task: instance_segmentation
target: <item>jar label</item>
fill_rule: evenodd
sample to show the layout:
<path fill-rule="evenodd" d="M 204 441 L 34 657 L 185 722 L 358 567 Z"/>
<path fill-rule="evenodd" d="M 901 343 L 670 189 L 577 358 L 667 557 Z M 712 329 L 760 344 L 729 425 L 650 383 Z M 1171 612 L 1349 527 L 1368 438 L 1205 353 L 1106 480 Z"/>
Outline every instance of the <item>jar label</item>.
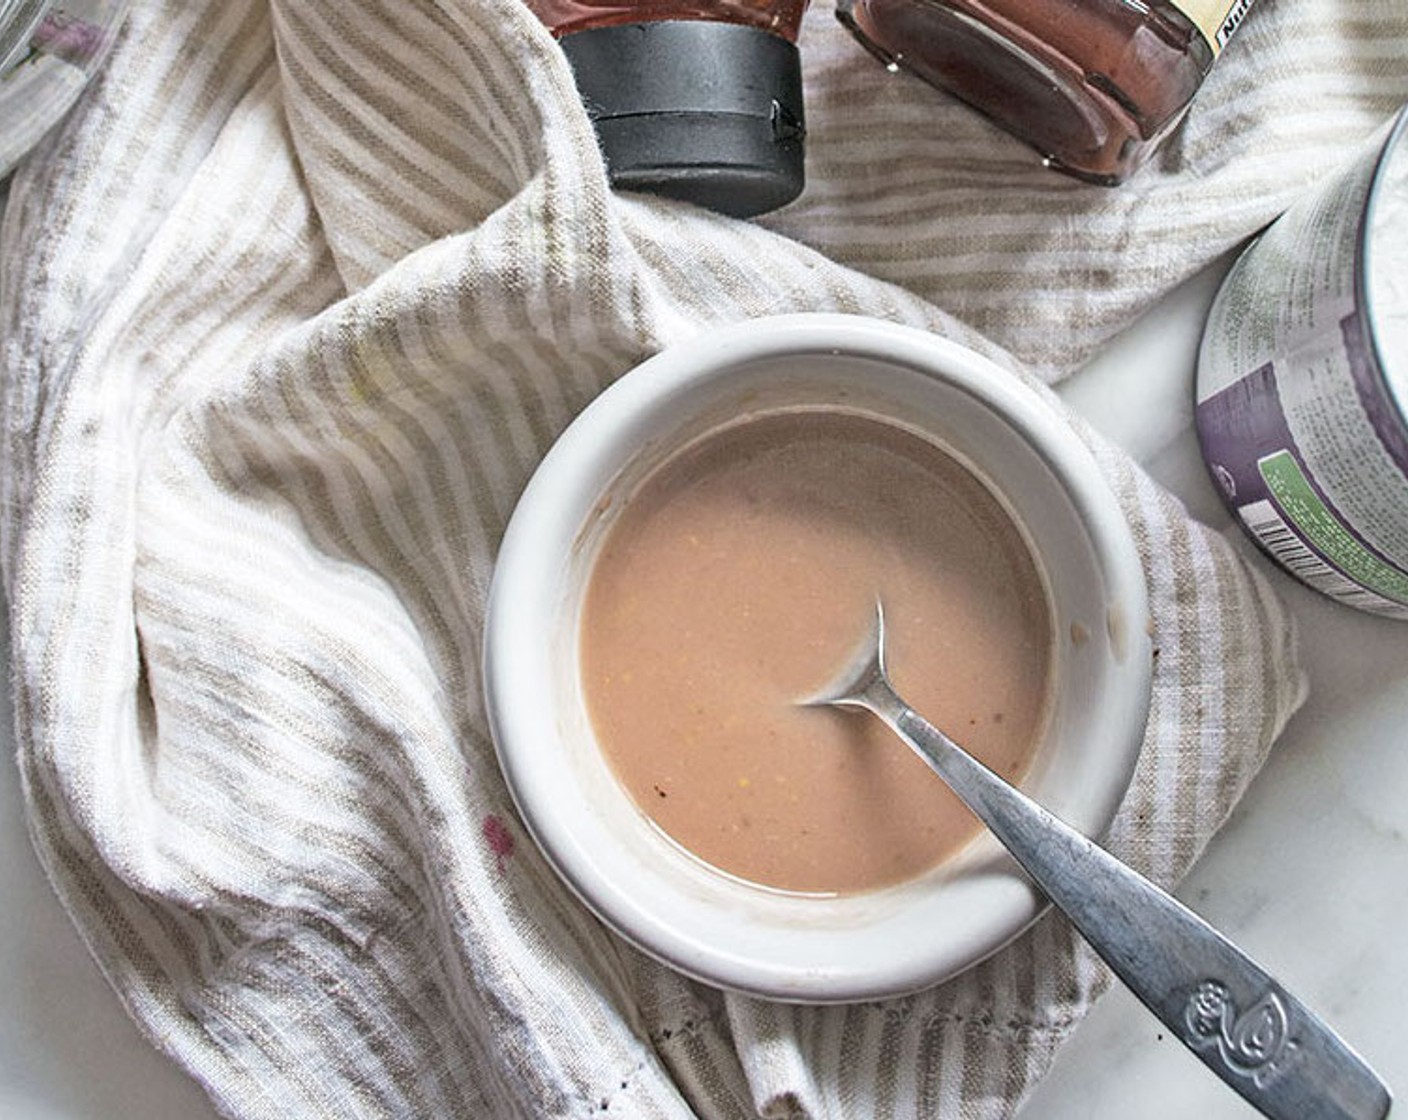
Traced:
<path fill-rule="evenodd" d="M 1347 604 L 1393 618 L 1408 619 L 1408 416 L 1386 378 L 1372 339 L 1370 312 L 1359 300 L 1360 249 L 1370 185 L 1383 143 L 1381 135 L 1360 159 L 1285 214 L 1237 261 L 1212 308 L 1200 353 L 1195 416 L 1203 454 L 1231 512 L 1261 547 L 1303 582 Z"/>
<path fill-rule="evenodd" d="M 1240 25 L 1255 0 L 1172 0 L 1174 6 L 1186 15 L 1201 31 L 1211 47 L 1215 56 L 1219 53 Z"/>
<path fill-rule="evenodd" d="M 1405 450 L 1402 436 L 1382 442 L 1383 432 L 1373 432 L 1367 417 L 1354 415 L 1358 396 L 1334 391 L 1313 394 L 1290 405 L 1297 378 L 1279 380 L 1270 363 L 1197 406 L 1197 419 L 1205 453 L 1226 499 L 1249 534 L 1289 571 L 1314 588 L 1349 605 L 1393 618 L 1408 619 L 1408 573 L 1401 560 L 1408 535 L 1408 508 L 1402 500 L 1408 490 L 1408 474 L 1392 452 Z M 1292 429 L 1308 420 L 1329 426 L 1371 429 L 1331 450 L 1296 436 Z M 1341 509 L 1330 481 L 1347 472 L 1365 488 L 1349 495 L 1352 512 Z M 1319 375 L 1337 381 L 1339 361 L 1327 351 Z M 1360 337 L 1360 326 L 1350 318 L 1343 325 L 1346 341 Z M 1379 505 L 1370 524 L 1363 520 L 1370 503 Z M 1322 464 L 1327 454 L 1338 454 L 1338 463 Z M 1342 370 L 1351 379 L 1348 365 L 1362 365 L 1352 357 Z"/>

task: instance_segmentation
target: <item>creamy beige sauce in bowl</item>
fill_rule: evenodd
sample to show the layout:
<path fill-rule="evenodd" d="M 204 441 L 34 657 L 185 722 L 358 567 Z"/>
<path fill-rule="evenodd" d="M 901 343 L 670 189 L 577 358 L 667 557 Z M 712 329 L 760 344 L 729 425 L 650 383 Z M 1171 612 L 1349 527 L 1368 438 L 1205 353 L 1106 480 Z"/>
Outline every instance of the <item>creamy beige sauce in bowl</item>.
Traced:
<path fill-rule="evenodd" d="M 1046 725 L 1054 627 L 1044 581 L 1025 539 L 1001 502 L 963 464 L 925 439 L 885 422 L 848 412 L 807 409 L 754 417 L 705 437 L 665 462 L 640 484 L 603 537 L 588 581 L 579 634 L 582 686 L 593 729 L 610 766 L 639 809 L 680 846 L 726 875 L 789 892 L 841 894 L 882 888 L 924 874 L 964 847 L 980 827 L 937 776 L 872 717 L 798 706 L 841 668 L 864 634 L 877 595 L 886 603 L 891 675 L 909 702 L 995 770 L 1014 781 L 1026 770 Z"/>
<path fill-rule="evenodd" d="M 605 588 L 612 539 L 669 487 L 670 462 L 680 455 L 714 457 L 722 487 L 753 473 L 770 486 L 794 474 L 790 451 L 748 424 L 785 413 L 828 414 L 816 453 L 812 487 L 828 500 L 871 470 L 870 496 L 838 510 L 806 504 L 806 492 L 778 494 L 825 529 L 802 559 L 765 574 L 780 589 L 746 603 L 747 579 L 718 574 L 708 597 L 702 559 L 724 536 L 717 528 L 701 534 L 697 507 L 661 548 L 660 571 L 678 584 L 677 598 L 726 645 L 698 663 L 732 672 L 768 720 L 802 716 L 793 703 L 837 672 L 871 623 L 875 591 L 886 595 L 893 675 L 915 705 L 977 750 L 1000 729 L 1020 728 L 1019 708 L 985 683 L 1031 673 L 1044 702 L 1030 732 L 1008 741 L 1010 771 L 1040 804 L 1092 837 L 1104 831 L 1127 788 L 1143 734 L 1152 665 L 1143 570 L 1123 512 L 1090 452 L 1039 393 L 977 353 L 931 333 L 853 316 L 799 315 L 721 326 L 666 348 L 607 387 L 558 437 L 521 495 L 501 541 L 484 621 L 483 695 L 499 761 L 525 830 L 561 878 L 604 923 L 646 953 L 705 983 L 769 998 L 807 1002 L 870 1000 L 915 991 L 969 968 L 1036 920 L 1046 903 L 996 842 L 951 805 L 934 809 L 924 798 L 947 798 L 941 783 L 858 715 L 813 711 L 798 762 L 765 757 L 756 735 L 690 756 L 680 752 L 687 737 L 709 733 L 709 713 L 654 715 L 634 701 L 618 705 L 625 718 L 644 720 L 634 792 L 605 730 L 613 704 L 599 701 L 590 679 L 612 676 L 616 691 L 706 643 L 677 620 L 663 626 L 645 655 L 642 636 L 609 639 Z M 977 603 L 1011 603 L 986 582 L 1000 575 L 1045 597 L 1026 617 L 1046 662 L 982 663 L 983 647 L 1008 623 L 991 608 L 948 609 L 938 617 L 893 601 L 903 575 L 920 601 L 946 549 L 966 549 L 946 571 L 967 570 L 961 588 Z M 795 804 L 811 815 L 793 830 L 841 847 L 889 832 L 868 855 L 789 855 L 782 820 Z M 762 565 L 781 561 L 746 522 L 730 532 Z M 813 661 L 772 650 L 798 637 L 802 619 L 818 644 Z M 702 833 L 683 837 L 689 815 L 667 821 L 659 805 L 698 806 Z M 735 823 L 755 854 L 710 847 L 709 828 L 731 842 Z M 883 587 L 852 558 L 878 550 Z M 609 666 L 599 655 L 615 642 L 634 659 Z M 648 585 L 632 575 L 615 589 L 623 601 Z M 900 502 L 899 532 L 876 514 Z M 908 849 L 916 835 L 942 819 L 939 833 Z M 850 802 L 873 778 L 883 793 Z M 754 624 L 732 631 L 745 604 Z M 753 727 L 759 717 L 732 715 L 736 725 Z"/>

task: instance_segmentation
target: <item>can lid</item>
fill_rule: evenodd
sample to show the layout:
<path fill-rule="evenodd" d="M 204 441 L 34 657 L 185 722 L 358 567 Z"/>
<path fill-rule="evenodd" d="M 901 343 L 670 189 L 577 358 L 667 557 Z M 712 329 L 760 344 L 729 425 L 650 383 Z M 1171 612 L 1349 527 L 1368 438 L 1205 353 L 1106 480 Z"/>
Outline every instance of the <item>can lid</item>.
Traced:
<path fill-rule="evenodd" d="M 1397 409 L 1400 432 L 1408 434 L 1408 105 L 1403 106 L 1394 117 L 1372 173 L 1358 235 L 1355 301 L 1367 311 L 1362 317 L 1363 328 L 1384 383 Z"/>
<path fill-rule="evenodd" d="M 570 33 L 560 40 L 597 133 L 613 186 L 690 201 L 728 215 L 747 217 L 778 208 L 796 197 L 804 186 L 804 125 L 800 55 L 795 45 L 780 36 L 758 28 L 715 21 L 671 20 L 616 25 Z"/>

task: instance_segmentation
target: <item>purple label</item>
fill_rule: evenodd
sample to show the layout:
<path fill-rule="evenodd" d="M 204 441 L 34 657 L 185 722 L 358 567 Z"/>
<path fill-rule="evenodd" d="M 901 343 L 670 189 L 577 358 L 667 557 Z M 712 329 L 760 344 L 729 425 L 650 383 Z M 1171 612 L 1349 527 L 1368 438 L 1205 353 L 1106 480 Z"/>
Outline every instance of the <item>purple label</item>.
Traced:
<path fill-rule="evenodd" d="M 1267 363 L 1197 405 L 1195 421 L 1203 455 L 1227 507 L 1241 521 L 1240 510 L 1262 501 L 1281 509 L 1281 503 L 1272 493 L 1261 468 L 1262 461 L 1279 453 L 1291 456 L 1318 503 L 1338 522 L 1345 535 L 1376 562 L 1392 567 L 1392 561 L 1370 544 L 1338 510 L 1322 489 L 1289 428 L 1278 390 L 1274 363 Z M 1358 395 L 1370 422 L 1399 469 L 1408 473 L 1408 433 L 1404 429 L 1403 419 L 1383 392 L 1377 369 L 1363 342 L 1364 335 L 1357 315 L 1349 315 L 1340 323 Z M 1296 528 L 1295 518 L 1287 518 L 1280 528 L 1295 533 L 1301 545 L 1333 569 L 1347 575 L 1343 565 Z M 1253 532 L 1253 538 L 1272 558 L 1286 564 L 1287 554 L 1274 552 L 1260 534 Z"/>
<path fill-rule="evenodd" d="M 1267 363 L 1199 404 L 1195 412 L 1195 421 L 1204 459 L 1212 472 L 1222 497 L 1234 514 L 1238 506 L 1271 497 L 1257 466 L 1260 458 L 1279 450 L 1290 450 L 1299 460 L 1299 454 L 1280 405 L 1273 365 Z"/>

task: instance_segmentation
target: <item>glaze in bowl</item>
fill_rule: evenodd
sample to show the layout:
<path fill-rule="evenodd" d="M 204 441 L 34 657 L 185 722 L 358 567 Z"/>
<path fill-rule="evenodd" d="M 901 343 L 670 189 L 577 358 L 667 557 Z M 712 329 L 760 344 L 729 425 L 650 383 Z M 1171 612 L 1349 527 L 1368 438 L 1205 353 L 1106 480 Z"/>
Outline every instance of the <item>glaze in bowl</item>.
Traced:
<path fill-rule="evenodd" d="M 931 334 L 858 316 L 802 315 L 753 320 L 669 348 L 623 376 L 586 408 L 554 444 L 520 498 L 502 542 L 489 599 L 484 644 L 484 694 L 498 757 L 523 822 L 550 863 L 588 908 L 637 947 L 685 973 L 715 986 L 791 1002 L 841 1002 L 888 997 L 930 986 L 972 966 L 1021 933 L 1043 912 L 1046 902 L 987 832 L 931 872 L 882 889 L 832 896 L 791 894 L 724 875 L 683 850 L 648 819 L 619 784 L 593 734 L 578 666 L 581 605 L 598 546 L 616 511 L 652 469 L 684 445 L 743 417 L 796 408 L 855 411 L 923 434 L 982 478 L 1021 527 L 1046 582 L 1053 634 L 1049 718 L 1021 787 L 1064 820 L 1095 838 L 1106 830 L 1130 781 L 1146 724 L 1152 657 L 1144 576 L 1126 521 L 1086 447 L 1039 393 L 973 351 Z"/>

